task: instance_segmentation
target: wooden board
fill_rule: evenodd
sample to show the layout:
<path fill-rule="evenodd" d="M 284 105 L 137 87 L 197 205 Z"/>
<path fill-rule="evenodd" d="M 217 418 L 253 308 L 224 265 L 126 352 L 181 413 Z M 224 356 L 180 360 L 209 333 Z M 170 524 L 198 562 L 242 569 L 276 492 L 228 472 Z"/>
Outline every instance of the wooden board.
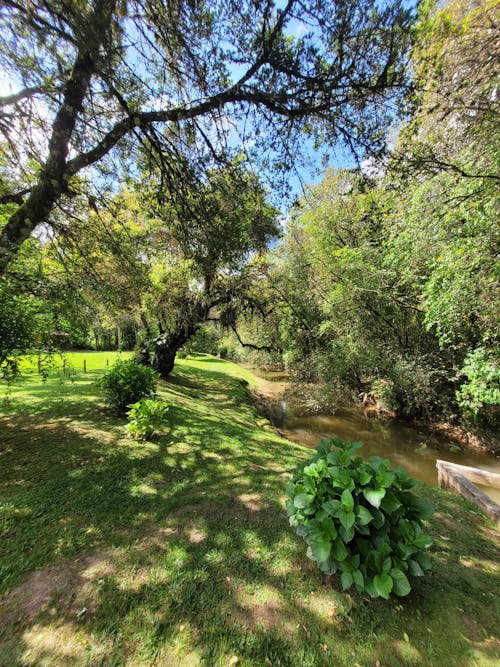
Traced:
<path fill-rule="evenodd" d="M 477 505 L 500 527 L 500 506 L 486 494 L 475 486 L 475 482 L 496 488 L 500 488 L 500 475 L 479 469 L 446 462 L 441 460 L 437 460 L 436 465 L 438 472 L 438 482 L 440 487 L 447 487 L 455 489 L 460 494 L 473 502 Z"/>

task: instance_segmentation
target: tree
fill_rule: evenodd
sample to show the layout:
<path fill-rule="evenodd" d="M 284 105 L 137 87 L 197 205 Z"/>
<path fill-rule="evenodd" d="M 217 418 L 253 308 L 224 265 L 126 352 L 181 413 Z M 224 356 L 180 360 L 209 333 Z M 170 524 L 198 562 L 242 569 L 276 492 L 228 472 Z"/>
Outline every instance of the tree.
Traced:
<path fill-rule="evenodd" d="M 387 172 L 370 179 L 364 172 L 328 171 L 321 182 L 308 189 L 296 207 L 279 255 L 283 267 L 276 287 L 284 294 L 280 328 L 285 361 L 301 371 L 301 379 L 326 382 L 383 402 L 397 411 L 413 416 L 452 415 L 461 411 L 468 420 L 473 414 L 492 425 L 498 417 L 498 393 L 493 389 L 498 373 L 498 319 L 500 308 L 498 282 L 498 143 L 493 128 L 498 106 L 495 97 L 495 73 L 487 67 L 496 46 L 492 38 L 492 4 L 488 3 L 451 3 L 432 15 L 424 14 L 416 32 L 420 38 L 414 48 L 415 88 L 418 95 L 412 118 L 401 130 Z"/>
<path fill-rule="evenodd" d="M 412 63 L 415 71 L 411 121 L 404 127 L 396 147 L 395 155 L 403 161 L 395 167 L 427 174 L 449 173 L 457 179 L 471 179 L 478 188 L 490 181 L 498 187 L 498 128 L 499 112 L 497 63 L 500 55 L 497 33 L 497 3 L 491 0 L 452 0 L 437 9 L 434 2 L 422 3 L 412 54 Z"/>
<path fill-rule="evenodd" d="M 277 211 L 266 202 L 266 194 L 255 175 L 236 163 L 229 169 L 213 169 L 207 182 L 192 181 L 190 191 L 180 199 L 154 191 L 147 196 L 145 208 L 156 217 L 150 220 L 148 238 L 149 247 L 150 287 L 142 296 L 142 317 L 145 322 L 153 322 L 155 326 L 150 326 L 149 344 L 153 364 L 164 379 L 172 371 L 177 352 L 214 313 L 214 309 L 222 310 L 239 299 L 240 304 L 249 288 L 252 255 L 265 250 L 270 240 L 278 234 Z"/>
<path fill-rule="evenodd" d="M 273 0 L 218 0 L 212 3 L 201 0 L 94 0 L 88 3 L 53 0 L 5 0 L 0 11 L 2 46 L 0 64 L 16 90 L 0 98 L 0 129 L 7 143 L 1 156 L 0 202 L 16 205 L 0 234 L 0 274 L 40 222 L 50 222 L 54 210 L 73 195 L 75 175 L 91 175 L 94 192 L 103 190 L 110 179 L 116 192 L 116 179 L 129 168 L 140 145 L 166 184 L 175 187 L 182 175 L 178 170 L 187 155 L 191 166 L 201 172 L 208 164 L 223 164 L 233 152 L 237 134 L 242 134 L 244 149 L 257 156 L 265 146 L 263 161 L 284 169 L 290 166 L 305 132 L 315 141 L 342 142 L 355 151 L 369 146 L 379 153 L 384 147 L 385 131 L 395 117 L 391 105 L 407 83 L 405 59 L 413 13 L 396 0 L 383 7 L 373 0 L 350 0 L 303 2 L 288 0 L 281 9 Z M 248 135 L 257 143 L 252 152 Z M 99 167 L 99 178 L 88 170 Z"/>

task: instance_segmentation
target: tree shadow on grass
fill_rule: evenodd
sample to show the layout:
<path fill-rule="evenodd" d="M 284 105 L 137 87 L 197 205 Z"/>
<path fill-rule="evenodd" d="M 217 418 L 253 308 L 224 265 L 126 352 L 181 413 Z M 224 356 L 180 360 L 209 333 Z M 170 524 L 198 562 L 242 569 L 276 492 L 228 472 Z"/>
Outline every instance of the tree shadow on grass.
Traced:
<path fill-rule="evenodd" d="M 438 494 L 439 516 L 431 524 L 436 544 L 433 551 L 434 571 L 422 581 L 416 581 L 411 596 L 400 601 L 370 601 L 360 594 L 341 594 L 338 579 L 325 580 L 305 555 L 305 545 L 289 529 L 281 501 L 288 472 L 310 454 L 283 443 L 252 425 L 252 410 L 244 402 L 239 413 L 219 399 L 229 387 L 238 396 L 240 388 L 234 381 L 223 382 L 200 372 L 193 387 L 174 382 L 178 400 L 204 391 L 204 404 L 189 407 L 181 402 L 171 406 L 169 432 L 155 441 L 139 444 L 120 437 L 118 430 L 103 429 L 100 415 L 81 423 L 72 418 L 12 417 L 0 419 L 0 500 L 4 509 L 0 547 L 0 587 L 8 591 L 0 601 L 0 664 L 182 664 L 228 664 L 235 655 L 242 665 L 373 665 L 377 659 L 384 665 L 470 665 L 477 654 L 494 664 L 498 607 L 490 596 L 498 583 L 492 566 L 497 555 L 494 535 L 480 516 L 450 494 Z"/>

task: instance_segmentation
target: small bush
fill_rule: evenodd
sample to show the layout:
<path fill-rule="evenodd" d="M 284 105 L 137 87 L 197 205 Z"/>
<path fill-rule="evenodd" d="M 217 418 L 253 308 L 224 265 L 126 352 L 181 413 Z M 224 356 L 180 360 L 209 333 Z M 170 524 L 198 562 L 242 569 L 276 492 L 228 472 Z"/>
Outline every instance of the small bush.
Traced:
<path fill-rule="evenodd" d="M 168 405 L 164 402 L 152 399 L 143 399 L 131 405 L 128 414 L 129 420 L 127 426 L 127 433 L 139 440 L 144 440 L 150 437 L 161 428 L 161 426 L 165 420 L 168 409 Z"/>
<path fill-rule="evenodd" d="M 150 398 L 155 395 L 156 387 L 156 382 L 159 376 L 153 369 L 131 360 L 117 360 L 96 384 L 103 390 L 108 404 L 119 414 L 125 414 L 129 406 L 143 398 Z"/>
<path fill-rule="evenodd" d="M 287 509 L 290 523 L 305 540 L 308 545 L 307 554 L 325 574 L 331 575 L 339 571 L 343 590 L 353 586 L 373 597 L 389 598 L 391 593 L 402 597 L 412 590 L 408 576 L 422 576 L 431 564 L 426 552 L 431 544 L 431 538 L 423 532 L 422 521 L 432 515 L 433 509 L 429 503 L 410 490 L 417 483 L 401 468 L 390 470 L 388 461 L 373 456 L 365 463 L 361 457 L 352 455 L 363 443 L 344 443 L 336 438 L 330 442 L 322 441 L 317 449 L 317 456 L 301 470 L 296 472 L 288 490 Z M 331 451 L 333 444 L 339 449 Z"/>

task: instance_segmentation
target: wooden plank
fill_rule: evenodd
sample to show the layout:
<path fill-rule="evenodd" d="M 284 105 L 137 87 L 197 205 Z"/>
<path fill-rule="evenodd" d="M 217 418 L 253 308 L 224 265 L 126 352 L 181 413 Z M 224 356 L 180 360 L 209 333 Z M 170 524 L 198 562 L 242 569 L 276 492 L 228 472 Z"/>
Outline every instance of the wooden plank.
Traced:
<path fill-rule="evenodd" d="M 477 468 L 441 461 L 437 461 L 437 466 L 439 471 L 439 464 L 444 464 L 447 468 L 456 472 L 464 476 L 472 482 L 494 487 L 495 488 L 500 488 L 500 474 L 491 472 Z"/>
<path fill-rule="evenodd" d="M 492 480 L 496 483 L 491 484 L 489 480 L 493 477 L 500 478 L 496 473 L 488 473 L 485 475 L 478 474 L 487 472 L 481 470 L 437 460 L 436 465 L 438 472 L 438 482 L 440 487 L 447 487 L 455 489 L 459 494 L 475 503 L 500 527 L 500 506 L 486 494 L 475 486 L 474 481 L 497 488 L 497 480 Z"/>

